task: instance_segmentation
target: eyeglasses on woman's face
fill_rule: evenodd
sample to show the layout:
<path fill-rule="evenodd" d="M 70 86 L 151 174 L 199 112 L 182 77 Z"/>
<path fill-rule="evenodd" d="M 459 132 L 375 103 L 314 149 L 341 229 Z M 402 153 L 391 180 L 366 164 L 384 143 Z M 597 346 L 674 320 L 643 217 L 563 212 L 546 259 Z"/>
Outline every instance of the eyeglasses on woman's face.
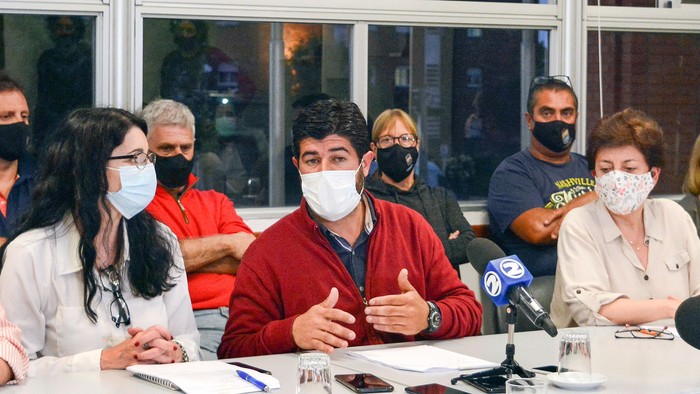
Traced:
<path fill-rule="evenodd" d="M 381 149 L 390 148 L 398 142 L 402 147 L 406 148 L 410 148 L 415 146 L 417 142 L 416 137 L 411 134 L 407 133 L 397 137 L 388 136 L 388 135 L 380 137 L 375 140 L 375 144 Z"/>
<path fill-rule="evenodd" d="M 109 160 L 129 159 L 129 161 L 135 165 L 139 169 L 144 169 L 148 163 L 154 163 L 155 165 L 156 159 L 156 154 L 152 152 L 147 153 L 143 152 L 138 153 L 109 157 Z"/>

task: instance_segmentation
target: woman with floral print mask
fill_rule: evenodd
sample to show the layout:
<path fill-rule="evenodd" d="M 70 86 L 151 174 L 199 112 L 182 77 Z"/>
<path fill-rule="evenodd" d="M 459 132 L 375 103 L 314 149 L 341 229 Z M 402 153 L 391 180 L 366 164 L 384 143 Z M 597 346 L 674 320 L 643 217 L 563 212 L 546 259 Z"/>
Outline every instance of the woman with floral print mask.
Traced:
<path fill-rule="evenodd" d="M 680 302 L 689 297 L 700 294 L 700 273 L 695 264 L 700 264 L 700 243 L 691 218 L 676 202 L 662 198 L 652 199 L 647 198 L 658 181 L 662 171 L 664 146 L 662 129 L 657 122 L 638 110 L 628 109 L 602 119 L 588 137 L 587 154 L 590 168 L 596 180 L 596 191 L 600 200 L 571 211 L 562 223 L 558 248 L 558 263 L 555 290 L 551 307 L 553 319 L 558 326 L 581 325 L 635 325 L 665 319 L 673 318 Z"/>

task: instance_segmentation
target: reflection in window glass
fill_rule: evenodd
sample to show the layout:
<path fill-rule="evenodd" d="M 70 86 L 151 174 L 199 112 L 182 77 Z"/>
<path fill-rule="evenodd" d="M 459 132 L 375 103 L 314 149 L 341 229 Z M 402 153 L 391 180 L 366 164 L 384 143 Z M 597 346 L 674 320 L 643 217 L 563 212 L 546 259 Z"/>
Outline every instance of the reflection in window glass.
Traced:
<path fill-rule="evenodd" d="M 60 15 L 21 15 L 7 14 L 0 17 L 0 68 L 23 86 L 30 110 L 30 124 L 32 128 L 31 149 L 39 156 L 43 152 L 52 132 L 65 115 L 75 108 L 92 106 L 94 102 L 93 64 L 94 58 L 95 17 Z"/>
<path fill-rule="evenodd" d="M 602 55 L 603 107 L 605 117 L 630 106 L 641 110 L 657 120 L 664 130 L 666 147 L 666 162 L 659 181 L 653 192 L 657 194 L 680 194 L 691 150 L 700 126 L 700 114 L 697 110 L 697 104 L 700 100 L 700 34 L 673 34 L 618 32 L 602 32 Z M 598 63 L 598 41 L 597 32 L 588 32 L 587 123 L 590 129 L 600 117 L 600 105 Z"/>
<path fill-rule="evenodd" d="M 417 122 L 421 141 L 417 172 L 427 184 L 444 186 L 452 190 L 460 200 L 486 198 L 491 174 L 503 159 L 521 149 L 521 100 L 532 76 L 547 74 L 546 59 L 549 43 L 549 32 L 532 30 L 417 27 L 370 26 L 369 39 L 369 98 L 368 113 L 370 118 L 375 117 L 387 108 L 399 108 L 408 112 Z"/>
<path fill-rule="evenodd" d="M 291 162 L 291 135 L 292 103 L 303 102 L 305 98 L 322 92 L 342 100 L 349 99 L 349 49 L 350 27 L 345 25 L 283 24 L 281 37 L 272 37 L 271 23 L 162 19 L 145 19 L 144 24 L 144 75 L 143 98 L 144 105 L 156 97 L 170 98 L 186 104 L 196 117 L 196 149 L 194 173 L 201 178 L 194 187 L 216 190 L 225 194 L 238 206 L 269 206 L 271 185 L 275 182 L 284 182 L 283 196 L 274 196 L 273 200 L 282 201 L 287 205 L 297 205 L 302 197 L 298 174 Z M 284 52 L 279 54 L 286 66 L 284 81 L 270 81 L 270 65 L 280 59 L 270 54 L 270 43 L 275 40 L 284 40 Z M 285 132 L 270 130 L 269 117 L 272 110 L 285 113 Z M 270 139 L 283 140 L 286 147 L 283 158 L 269 156 Z M 272 108 L 270 102 L 270 87 L 284 96 L 285 108 Z"/>

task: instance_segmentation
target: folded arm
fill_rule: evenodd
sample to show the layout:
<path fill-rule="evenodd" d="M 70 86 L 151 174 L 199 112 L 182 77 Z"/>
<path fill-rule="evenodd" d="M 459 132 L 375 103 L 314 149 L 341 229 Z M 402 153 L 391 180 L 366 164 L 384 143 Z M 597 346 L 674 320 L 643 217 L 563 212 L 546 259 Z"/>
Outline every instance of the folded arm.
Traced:
<path fill-rule="evenodd" d="M 212 272 L 230 274 L 236 274 L 241 258 L 249 246 L 255 239 L 254 235 L 244 232 L 240 232 L 232 234 L 220 234 L 198 238 L 184 239 L 179 241 L 185 263 L 185 268 L 188 273 Z"/>
<path fill-rule="evenodd" d="M 541 207 L 529 209 L 514 219 L 509 228 L 520 238 L 531 244 L 538 245 L 556 245 L 559 234 L 559 229 L 562 221 L 568 212 L 573 209 L 584 205 L 597 199 L 597 194 L 594 192 L 589 192 L 572 200 L 563 207 L 556 209 L 548 209 Z"/>

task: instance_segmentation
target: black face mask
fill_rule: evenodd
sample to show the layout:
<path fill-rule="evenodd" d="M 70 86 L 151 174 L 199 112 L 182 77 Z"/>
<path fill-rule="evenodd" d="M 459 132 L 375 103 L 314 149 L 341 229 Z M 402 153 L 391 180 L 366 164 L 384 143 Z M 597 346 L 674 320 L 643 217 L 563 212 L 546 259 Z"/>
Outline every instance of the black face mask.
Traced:
<path fill-rule="evenodd" d="M 533 135 L 543 146 L 552 151 L 558 153 L 564 152 L 571 147 L 576 135 L 575 124 L 571 124 L 557 120 L 558 121 L 544 122 L 535 122 L 535 126 L 533 131 Z"/>
<path fill-rule="evenodd" d="M 178 155 L 165 157 L 161 156 L 157 156 L 155 167 L 157 178 L 159 182 L 168 188 L 178 188 L 186 185 L 193 167 L 194 160 L 188 160 L 181 154 Z"/>
<path fill-rule="evenodd" d="M 390 178 L 396 182 L 400 182 L 410 175 L 416 163 L 418 152 L 416 147 L 405 148 L 398 144 L 397 144 L 385 149 L 377 149 L 377 159 L 379 170 Z"/>
<path fill-rule="evenodd" d="M 23 122 L 19 122 L 12 124 L 0 125 L 0 158 L 7 161 L 13 161 L 19 159 L 25 151 L 26 143 L 29 132 L 29 126 Z"/>

